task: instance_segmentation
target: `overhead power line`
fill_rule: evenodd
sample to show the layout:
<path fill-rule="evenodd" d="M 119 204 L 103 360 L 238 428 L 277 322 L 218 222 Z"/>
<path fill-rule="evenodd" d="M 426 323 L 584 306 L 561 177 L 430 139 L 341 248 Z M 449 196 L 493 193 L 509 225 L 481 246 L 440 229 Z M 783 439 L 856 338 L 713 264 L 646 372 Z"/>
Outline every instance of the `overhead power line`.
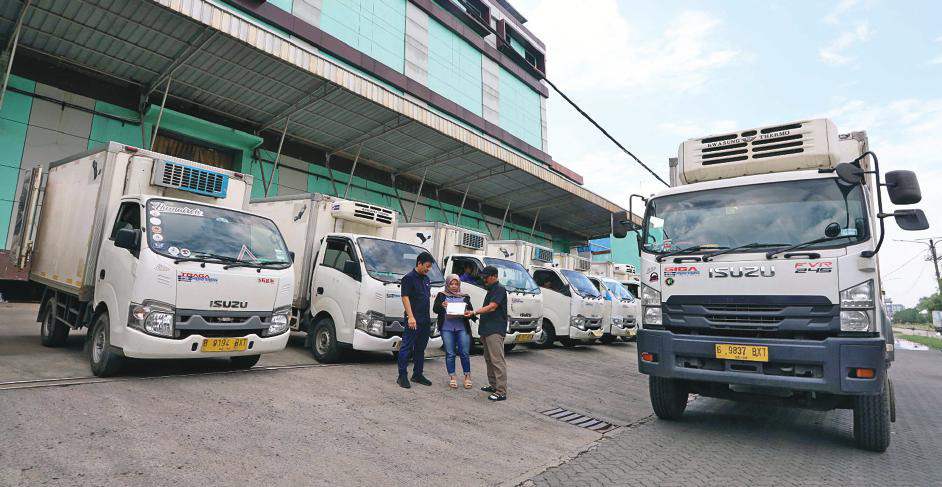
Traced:
<path fill-rule="evenodd" d="M 543 79 L 561 96 L 575 109 L 593 125 L 599 130 L 611 141 L 625 153 L 633 159 L 660 182 L 667 186 L 671 185 L 664 180 L 610 134 L 598 123 L 555 85 L 549 79 L 544 77 Z"/>

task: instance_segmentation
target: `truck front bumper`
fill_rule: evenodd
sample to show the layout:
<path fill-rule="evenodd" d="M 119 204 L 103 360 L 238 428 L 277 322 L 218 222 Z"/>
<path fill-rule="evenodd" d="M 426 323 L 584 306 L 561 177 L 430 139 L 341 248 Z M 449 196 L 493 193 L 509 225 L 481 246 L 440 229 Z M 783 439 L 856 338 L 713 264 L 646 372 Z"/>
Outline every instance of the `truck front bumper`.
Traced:
<path fill-rule="evenodd" d="M 868 338 L 846 338 L 834 337 L 823 340 L 760 339 L 680 335 L 663 330 L 642 329 L 638 333 L 639 370 L 643 373 L 660 377 L 697 381 L 841 394 L 875 394 L 881 392 L 886 374 L 886 342 L 882 337 Z M 768 347 L 768 362 L 751 362 L 715 359 L 715 344 L 755 345 Z M 867 368 L 876 371 L 874 379 L 853 378 L 852 373 L 855 368 Z M 641 359 L 641 353 L 651 353 L 654 360 L 648 362 Z"/>
<path fill-rule="evenodd" d="M 634 328 L 633 322 L 631 325 L 619 324 L 611 324 L 606 332 L 606 333 L 617 337 L 628 336 L 632 336 L 632 331 Z"/>
<path fill-rule="evenodd" d="M 400 336 L 393 336 L 385 338 L 377 337 L 369 334 L 357 328 L 354 332 L 352 347 L 355 350 L 377 352 L 390 351 L 388 352 L 398 351 L 400 347 L 402 339 Z M 430 338 L 426 349 L 436 349 L 442 347 L 442 339 L 440 335 L 439 336 Z"/>
<path fill-rule="evenodd" d="M 582 340 L 586 341 L 593 340 L 599 338 L 603 335 L 602 328 L 596 324 L 597 327 L 593 329 L 591 328 L 585 330 L 581 330 L 574 326 L 570 326 L 569 333 L 569 338 L 577 340 Z"/>
<path fill-rule="evenodd" d="M 201 352 L 202 341 L 207 337 L 195 334 L 182 339 L 171 339 L 152 336 L 131 328 L 126 328 L 122 334 L 120 347 L 124 356 L 133 358 L 152 359 L 179 359 L 202 358 L 224 358 L 238 356 L 256 355 L 280 351 L 286 347 L 290 334 L 286 332 L 273 337 L 261 337 L 254 333 L 248 333 L 243 337 L 249 339 L 249 348 L 243 351 L 231 352 Z"/>

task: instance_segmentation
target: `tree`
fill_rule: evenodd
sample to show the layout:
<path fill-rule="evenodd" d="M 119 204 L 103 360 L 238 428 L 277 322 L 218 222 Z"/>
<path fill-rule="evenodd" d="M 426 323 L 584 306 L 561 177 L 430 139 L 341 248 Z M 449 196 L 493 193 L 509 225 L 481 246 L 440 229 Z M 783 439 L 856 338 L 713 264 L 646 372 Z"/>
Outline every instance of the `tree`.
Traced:
<path fill-rule="evenodd" d="M 919 309 L 914 308 L 906 308 L 897 312 L 893 316 L 893 323 L 899 324 L 904 323 L 929 323 L 928 316 L 921 314 Z"/>

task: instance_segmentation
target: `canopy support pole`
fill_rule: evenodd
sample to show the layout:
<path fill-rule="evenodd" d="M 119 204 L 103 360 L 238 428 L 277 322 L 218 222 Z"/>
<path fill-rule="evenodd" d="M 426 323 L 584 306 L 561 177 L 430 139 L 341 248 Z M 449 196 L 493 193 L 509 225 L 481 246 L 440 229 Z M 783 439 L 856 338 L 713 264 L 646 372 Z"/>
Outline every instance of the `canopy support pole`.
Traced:
<path fill-rule="evenodd" d="M 279 143 L 274 163 L 267 183 L 263 179 L 265 197 L 268 196 L 271 186 L 273 183 L 273 179 L 279 164 L 284 141 L 285 139 L 290 120 L 290 117 L 286 117 L 285 124 Z M 265 168 L 262 166 L 260 160 L 260 169 L 263 174 Z"/>
<path fill-rule="evenodd" d="M 462 198 L 461 205 L 460 205 L 455 224 L 460 226 L 460 219 L 462 215 L 465 204 L 471 185 L 471 183 L 469 182 Z"/>
<path fill-rule="evenodd" d="M 339 196 L 339 193 L 337 189 L 336 183 L 333 177 L 333 173 L 330 164 L 331 155 L 327 154 L 325 161 L 325 165 L 327 169 L 329 178 L 333 189 L 334 196 Z"/>
<path fill-rule="evenodd" d="M 0 89 L 0 108 L 2 108 L 4 98 L 7 88 L 18 43 L 19 38 L 27 11 L 33 0 L 26 0 L 22 8 L 19 13 L 14 30 L 13 34 L 10 39 L 9 44 L 4 52 L 4 57 L 8 57 L 2 85 Z"/>
<path fill-rule="evenodd" d="M 400 206 L 400 210 L 402 211 L 403 218 L 405 218 L 407 223 L 411 222 L 410 221 L 409 217 L 405 215 L 405 210 L 401 196 L 397 186 L 396 180 L 396 176 L 394 173 L 390 173 L 391 181 L 392 186 L 398 202 Z"/>
<path fill-rule="evenodd" d="M 440 193 L 439 189 L 436 188 L 435 193 L 435 198 L 438 204 L 439 208 L 442 213 L 442 216 L 445 221 L 446 224 L 450 224 L 449 220 L 448 219 L 447 214 L 444 208 L 440 197 Z"/>
<path fill-rule="evenodd" d="M 534 235 L 537 224 L 539 217 L 540 212 L 542 208 L 538 208 L 534 218 L 533 223 L 531 228 L 530 237 L 532 238 Z"/>
<path fill-rule="evenodd" d="M 156 139 L 160 125 L 165 106 L 166 101 L 172 79 L 173 78 L 168 76 L 158 115 L 155 125 L 153 129 L 152 138 L 149 147 L 150 150 L 154 150 L 153 149 Z"/>
<path fill-rule="evenodd" d="M 348 182 L 345 189 L 344 195 L 344 199 L 346 199 L 352 182 L 357 165 L 359 157 L 363 147 L 363 142 L 359 146 L 355 159 L 354 159 L 351 171 L 349 175 Z"/>
<path fill-rule="evenodd" d="M 508 216 L 509 210 L 512 200 L 508 200 L 507 207 L 506 205 L 505 211 L 502 218 L 500 228 L 498 235 L 498 239 L 502 238 L 503 230 L 505 226 L 506 220 Z"/>
<path fill-rule="evenodd" d="M 411 212 L 410 217 L 408 221 L 410 222 L 414 221 L 414 215 L 417 207 L 422 196 L 422 191 L 428 172 L 428 168 L 426 168 L 424 172 L 417 191 L 416 196 L 415 202 Z"/>

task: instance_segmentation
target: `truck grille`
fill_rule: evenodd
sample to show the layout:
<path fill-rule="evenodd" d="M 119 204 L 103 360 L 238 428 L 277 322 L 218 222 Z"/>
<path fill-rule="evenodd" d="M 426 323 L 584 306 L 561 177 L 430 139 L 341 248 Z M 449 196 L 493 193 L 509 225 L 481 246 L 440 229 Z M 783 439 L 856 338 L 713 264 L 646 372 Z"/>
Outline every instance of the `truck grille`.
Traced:
<path fill-rule="evenodd" d="M 760 337 L 821 339 L 838 334 L 840 330 L 839 305 L 834 305 L 825 296 L 671 296 L 664 305 L 664 327 L 676 333 L 738 337 Z"/>

